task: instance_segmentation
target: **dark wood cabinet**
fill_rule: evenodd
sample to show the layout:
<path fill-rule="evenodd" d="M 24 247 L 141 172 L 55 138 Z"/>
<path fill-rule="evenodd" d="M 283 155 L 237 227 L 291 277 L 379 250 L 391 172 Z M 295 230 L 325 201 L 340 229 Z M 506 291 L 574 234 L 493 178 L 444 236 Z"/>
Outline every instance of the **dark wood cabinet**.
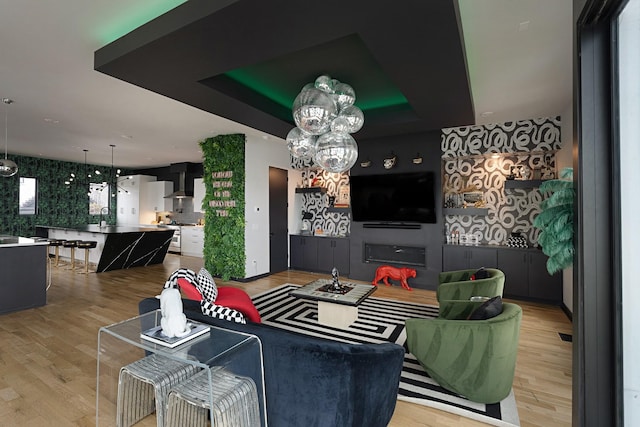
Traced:
<path fill-rule="evenodd" d="M 496 267 L 497 263 L 497 248 L 467 246 L 461 245 L 445 245 L 443 248 L 443 271 L 450 271 L 477 268 L 485 267 L 490 268 Z"/>
<path fill-rule="evenodd" d="M 290 266 L 292 269 L 296 269 L 308 271 L 315 271 L 317 268 L 317 260 L 318 248 L 317 239 L 312 236 L 308 236 L 290 235 Z"/>
<path fill-rule="evenodd" d="M 538 249 L 501 248 L 498 252 L 498 268 L 504 272 L 505 280 L 504 297 L 528 299 L 557 304 L 562 303 L 562 278 L 560 273 L 550 275 L 547 271 L 546 266 L 547 256 Z"/>
<path fill-rule="evenodd" d="M 334 238 L 310 236 L 290 235 L 290 268 L 294 269 L 324 273 L 330 275 L 333 267 L 337 268 L 341 276 L 349 274 L 350 267 L 350 250 L 349 239 L 345 238 Z"/>
<path fill-rule="evenodd" d="M 350 256 L 349 240 L 344 238 L 330 239 L 332 238 L 318 238 L 318 258 L 317 267 L 318 271 L 323 272 L 331 273 L 333 267 L 337 268 L 340 275 L 349 275 Z"/>

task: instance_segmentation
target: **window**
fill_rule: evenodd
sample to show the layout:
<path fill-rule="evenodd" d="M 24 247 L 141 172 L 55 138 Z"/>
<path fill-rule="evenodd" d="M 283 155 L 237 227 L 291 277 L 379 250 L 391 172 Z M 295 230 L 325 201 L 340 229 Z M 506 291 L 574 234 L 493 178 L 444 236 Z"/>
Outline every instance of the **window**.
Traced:
<path fill-rule="evenodd" d="M 36 178 L 32 178 L 20 177 L 19 190 L 19 215 L 35 215 L 37 206 Z"/>
<path fill-rule="evenodd" d="M 640 321 L 638 306 L 640 302 L 640 292 L 638 285 L 640 246 L 638 239 L 640 224 L 636 218 L 640 204 L 635 197 L 636 186 L 640 177 L 638 166 L 640 130 L 638 119 L 640 112 L 640 82 L 638 78 L 640 74 L 640 56 L 637 44 L 640 39 L 640 0 L 632 0 L 627 3 L 618 20 L 618 32 L 617 69 L 618 85 L 619 149 L 620 215 L 622 295 L 622 340 L 624 412 L 624 426 L 638 425 L 640 421 L 640 406 L 638 395 L 640 388 L 640 368 L 637 362 L 637 357 L 640 350 L 640 341 L 637 326 Z"/>
<path fill-rule="evenodd" d="M 89 183 L 89 215 L 99 215 L 103 208 L 109 208 L 109 204 L 110 186 L 105 182 L 101 183 Z"/>

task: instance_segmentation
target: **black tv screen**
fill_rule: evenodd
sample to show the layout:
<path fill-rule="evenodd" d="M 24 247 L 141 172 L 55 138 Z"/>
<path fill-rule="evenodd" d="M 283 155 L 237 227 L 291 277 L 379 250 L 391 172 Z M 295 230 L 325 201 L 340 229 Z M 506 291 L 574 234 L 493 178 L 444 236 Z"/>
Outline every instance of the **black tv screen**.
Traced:
<path fill-rule="evenodd" d="M 434 172 L 418 172 L 414 173 L 386 174 L 382 175 L 363 175 L 350 177 L 350 192 L 352 215 L 352 219 L 359 222 L 366 221 L 410 223 L 436 223 L 434 187 Z"/>

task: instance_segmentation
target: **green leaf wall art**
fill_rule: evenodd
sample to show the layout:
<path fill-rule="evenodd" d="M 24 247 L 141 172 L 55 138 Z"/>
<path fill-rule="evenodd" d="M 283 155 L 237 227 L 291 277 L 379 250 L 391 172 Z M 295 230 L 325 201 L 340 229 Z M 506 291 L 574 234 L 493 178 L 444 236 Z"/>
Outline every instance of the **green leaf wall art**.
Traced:
<path fill-rule="evenodd" d="M 573 210 L 575 194 L 573 187 L 573 171 L 570 167 L 562 170 L 560 179 L 546 181 L 540 187 L 541 193 L 551 193 L 549 197 L 540 203 L 541 213 L 534 219 L 534 226 L 541 230 L 538 240 L 544 253 L 548 256 L 547 269 L 549 273 L 553 274 L 573 264 L 574 251 L 573 238 L 573 222 L 574 214 Z"/>
<path fill-rule="evenodd" d="M 205 233 L 204 260 L 205 268 L 214 275 L 219 276 L 224 280 L 245 277 L 245 135 L 239 134 L 215 136 L 200 142 L 203 155 L 204 182 L 206 189 L 206 194 L 203 204 L 205 208 Z"/>

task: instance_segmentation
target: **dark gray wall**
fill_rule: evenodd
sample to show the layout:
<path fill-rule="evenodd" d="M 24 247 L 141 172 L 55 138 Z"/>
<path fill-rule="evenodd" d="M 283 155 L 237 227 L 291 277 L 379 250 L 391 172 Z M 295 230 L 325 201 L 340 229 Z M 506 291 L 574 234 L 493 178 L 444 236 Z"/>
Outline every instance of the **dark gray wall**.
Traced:
<path fill-rule="evenodd" d="M 350 278 L 368 281 L 373 280 L 376 268 L 383 264 L 363 262 L 365 243 L 426 247 L 426 268 L 416 268 L 417 277 L 409 280 L 410 286 L 425 289 L 436 289 L 438 273 L 442 270 L 442 255 L 443 231 L 442 214 L 439 208 L 442 204 L 441 186 L 441 153 L 440 146 L 441 132 L 438 130 L 433 132 L 377 139 L 358 141 L 359 157 L 354 167 L 350 171 L 351 175 L 367 175 L 427 171 L 433 172 L 435 177 L 435 201 L 437 222 L 433 224 L 421 224 L 420 229 L 403 229 L 363 228 L 363 222 L 351 221 L 350 248 Z M 398 159 L 395 167 L 390 170 L 385 170 L 381 161 L 390 155 L 392 149 Z M 416 165 L 411 162 L 419 151 L 424 163 Z M 371 167 L 361 168 L 360 163 L 371 159 Z"/>

